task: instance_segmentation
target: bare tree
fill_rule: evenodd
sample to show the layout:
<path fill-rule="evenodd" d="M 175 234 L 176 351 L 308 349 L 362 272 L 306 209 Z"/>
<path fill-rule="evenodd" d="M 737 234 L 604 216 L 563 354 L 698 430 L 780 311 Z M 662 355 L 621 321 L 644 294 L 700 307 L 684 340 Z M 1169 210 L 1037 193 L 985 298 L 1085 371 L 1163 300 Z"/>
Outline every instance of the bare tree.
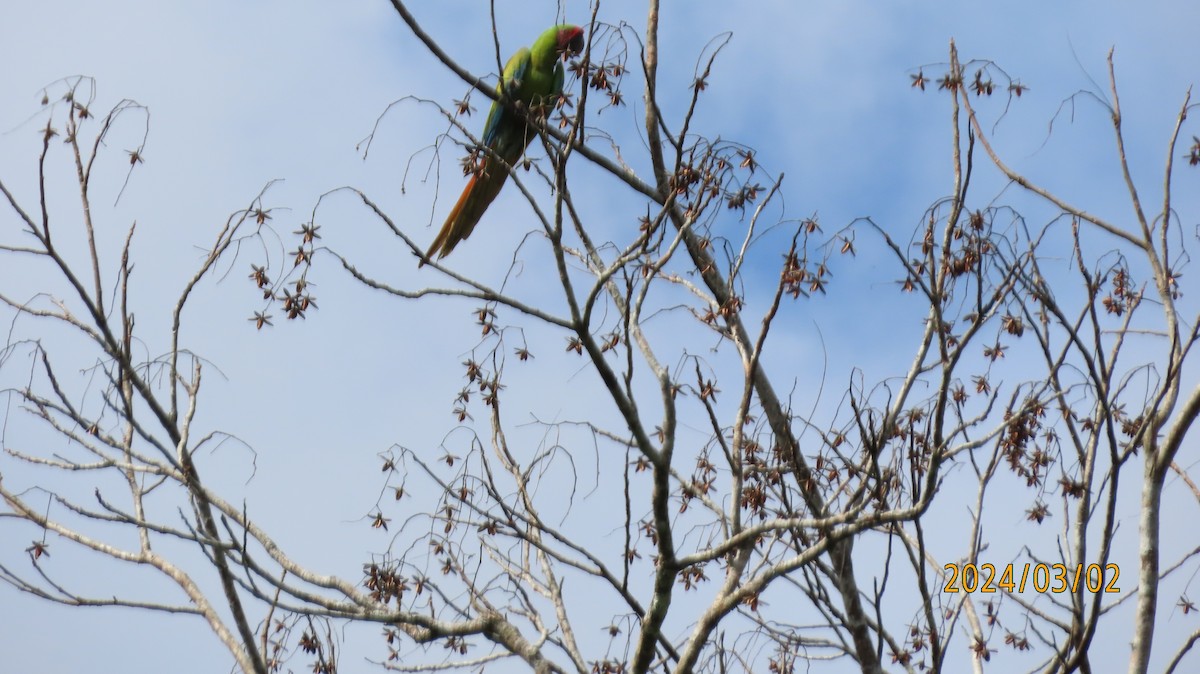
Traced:
<path fill-rule="evenodd" d="M 985 669 L 1085 672 L 1101 669 L 1098 635 L 1133 635 L 1129 671 L 1182 671 L 1200 628 L 1180 643 L 1157 643 L 1165 582 L 1194 573 L 1200 548 L 1194 528 L 1164 516 L 1166 487 L 1200 498 L 1180 458 L 1200 405 L 1190 354 L 1200 323 L 1180 288 L 1190 234 L 1171 197 L 1179 157 L 1200 165 L 1200 141 L 1181 147 L 1191 94 L 1184 97 L 1168 142 L 1161 189 L 1150 212 L 1128 168 L 1115 70 L 1109 57 L 1110 89 L 1090 99 L 1113 118 L 1114 162 L 1123 174 L 1132 216 L 1111 222 L 1009 166 L 992 132 L 1027 88 L 991 61 L 961 61 L 952 42 L 947 63 L 916 70 L 910 84 L 946 110 L 951 143 L 947 195 L 928 207 L 915 231 L 899 234 L 893 216 L 859 219 L 827 233 L 818 219 L 777 216 L 785 178 L 759 165 L 753 148 L 692 131 L 725 38 L 704 48 L 679 118 L 666 117 L 658 79 L 658 2 L 651 1 L 644 29 L 599 24 L 595 2 L 585 52 L 570 64 L 568 89 L 549 114 L 529 117 L 540 136 L 508 179 L 529 204 L 528 234 L 500 279 L 425 257 L 416 228 L 352 187 L 321 196 L 288 255 L 254 260 L 249 275 L 264 304 L 251 319 L 259 329 L 315 310 L 311 275 L 344 272 L 404 313 L 411 302 L 472 301 L 479 329 L 442 447 L 407 448 L 404 437 L 380 454 L 382 475 L 362 477 L 382 494 L 368 519 L 383 547 L 362 552 L 362 577 L 347 578 L 301 565 L 243 506 L 207 485 L 221 457 L 201 451 L 232 438 L 220 430 L 194 428 L 206 362 L 188 350 L 182 332 L 194 288 L 230 268 L 243 244 L 268 236 L 273 216 L 261 194 L 227 220 L 176 300 L 163 356 L 140 356 L 145 338 L 129 308 L 134 227 L 111 255 L 92 221 L 92 167 L 118 125 L 148 112 L 127 100 L 95 120 L 92 81 L 78 77 L 50 87 L 36 193 L 28 198 L 0 188 L 20 227 L 0 243 L 4 256 L 33 256 L 48 270 L 43 290 L 28 300 L 0 287 L 0 299 L 15 315 L 0 367 L 23 372 L 9 399 L 68 445 L 5 444 L 0 479 L 4 527 L 36 532 L 32 545 L 0 555 L 0 579 L 39 598 L 74 606 L 117 606 L 201 616 L 245 672 L 281 672 L 299 657 L 317 673 L 338 670 L 340 625 L 375 625 L 383 639 L 371 661 L 397 671 L 474 670 L 509 659 L 538 672 L 789 672 L 827 661 L 862 672 Z M 851 268 L 867 246 L 892 261 L 891 283 L 879 297 L 844 297 L 870 315 L 878 303 L 902 302 L 921 331 L 908 347 L 896 344 L 889 324 L 871 326 L 896 366 L 881 375 L 851 363 L 829 363 L 820 382 L 799 376 L 784 350 L 804 299 L 839 294 L 834 270 Z M 182 599 L 81 592 L 49 555 L 52 545 L 77 546 L 171 580 Z M 347 195 L 403 261 L 426 264 L 415 287 L 410 272 L 375 272 L 321 237 L 338 225 L 325 215 L 328 200 Z M 64 334 L 87 342 L 100 395 L 65 387 L 53 343 Z M 81 220 L 62 232 L 47 183 L 62 140 L 82 203 Z M 468 171 L 483 152 L 462 102 L 429 104 L 449 125 L 434 147 L 465 149 Z M 489 105 L 498 92 L 454 61 L 401 1 L 391 3 L 414 36 Z M 591 406 L 581 418 L 541 420 L 529 370 Z M 634 145 L 600 122 L 599 110 L 627 105 L 640 85 L 644 124 Z M 33 487 L 4 479 L 14 465 L 37 468 Z M 593 213 L 585 195 L 598 188 L 616 208 Z M 199 566 L 166 553 L 181 542 L 202 557 Z M 1183 589 L 1175 607 L 1189 621 L 1196 608 Z M 977 188 L 985 173 L 1006 186 L 998 195 Z M 1182 540 L 1182 554 L 1164 559 L 1165 536 Z M 129 155 L 131 174 L 139 164 L 145 133 Z"/>

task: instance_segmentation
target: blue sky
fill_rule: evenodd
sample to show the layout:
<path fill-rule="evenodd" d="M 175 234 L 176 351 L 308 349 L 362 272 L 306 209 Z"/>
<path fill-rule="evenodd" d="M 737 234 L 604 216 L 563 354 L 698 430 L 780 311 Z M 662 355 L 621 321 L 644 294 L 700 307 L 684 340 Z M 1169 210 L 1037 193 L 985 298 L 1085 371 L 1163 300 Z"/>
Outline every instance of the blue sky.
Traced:
<path fill-rule="evenodd" d="M 136 300 L 149 354 L 166 346 L 166 318 L 154 309 L 180 288 L 219 225 L 274 180 L 265 198 L 284 239 L 310 215 L 319 195 L 347 184 L 365 191 L 420 243 L 429 242 L 461 184 L 455 147 L 443 152 L 440 178 L 422 179 L 432 158 L 427 148 L 446 125 L 427 105 L 401 104 L 383 118 L 366 160 L 356 148 L 391 102 L 409 95 L 451 105 L 468 87 L 426 53 L 383 0 L 158 2 L 50 0 L 8 4 L 0 20 L 0 180 L 32 204 L 43 88 L 72 74 L 95 77 L 99 111 L 129 97 L 151 111 L 145 156 L 115 207 L 130 148 L 138 144 L 142 123 L 129 116 L 98 168 L 98 227 L 112 235 L 110 252 L 133 220 L 138 223 Z M 694 130 L 756 147 L 765 169 L 787 173 L 778 219 L 818 215 L 829 231 L 866 215 L 905 240 L 928 205 L 950 190 L 948 112 L 945 97 L 910 90 L 908 75 L 920 67 L 937 74 L 953 36 L 964 58 L 992 59 L 1031 88 L 996 130 L 996 141 L 1017 167 L 1098 213 L 1126 218 L 1103 109 L 1085 99 L 1060 113 L 1048 141 L 1048 124 L 1073 92 L 1106 85 L 1105 54 L 1114 46 L 1134 174 L 1147 189 L 1158 183 L 1165 142 L 1187 87 L 1200 80 L 1199 4 L 1177 2 L 713 2 L 663 3 L 661 89 L 669 118 L 682 111 L 698 55 L 710 39 L 728 30 L 733 36 L 718 60 Z M 202 422 L 231 432 L 258 452 L 253 456 L 234 443 L 221 447 L 223 472 L 212 479 L 262 513 L 260 519 L 307 564 L 348 575 L 380 540 L 361 520 L 376 500 L 362 480 L 378 471 L 378 454 L 394 444 L 435 447 L 452 424 L 450 402 L 461 384 L 460 360 L 478 341 L 469 302 L 397 303 L 347 283 L 327 262 L 316 277 L 321 308 L 304 323 L 257 333 L 245 319 L 261 307 L 244 276 L 255 253 L 245 253 L 222 282 L 203 285 L 185 322 L 189 348 L 211 360 L 226 376 L 209 376 Z M 222 671 L 230 661 L 199 621 L 116 610 L 77 611 L 46 606 L 0 585 L 0 646 L 5 671 L 164 671 L 187 657 L 186 671 Z M 878 325 L 903 312 L 902 301 L 864 311 L 845 295 L 791 310 L 797 329 L 781 338 L 777 362 L 796 369 L 798 378 L 820 371 L 822 357 L 839 368 L 829 376 L 845 382 L 847 362 L 877 373 L 893 370 L 894 357 L 877 347 Z M 351 199 L 336 195 L 322 206 L 327 240 L 391 283 L 412 286 L 432 281 Z M 424 26 L 461 64 L 481 74 L 496 70 L 487 2 L 450 0 L 411 7 Z M 487 225 L 528 216 L 528 206 L 510 189 L 451 261 L 496 282 L 525 231 Z M 502 54 L 528 42 L 558 15 L 556 2 L 496 1 Z M 645 208 L 632 194 L 607 189 L 578 190 L 581 203 L 603 210 L 596 227 L 625 227 Z M 531 378 L 522 400 L 538 418 L 575 419 L 588 412 L 588 402 L 571 399 L 568 380 L 555 395 L 528 393 L 538 382 Z M 637 153 L 640 92 L 631 80 L 626 106 L 590 118 Z M 643 3 L 604 2 L 600 19 L 644 29 Z M 367 671 L 374 636 L 349 635 L 342 672 Z M 5 280 L 33 293 L 32 268 L 0 269 Z M 871 292 L 893 291 L 884 278 L 865 274 L 847 285 Z M 78 203 L 66 187 L 53 195 L 64 222 Z M 51 547 L 55 564 L 88 563 L 63 545 Z M 576 23 L 586 21 L 586 3 L 567 0 L 565 15 Z M 9 242 L 16 223 L 6 211 L 0 217 L 0 239 Z M 0 552 L 6 562 L 21 556 L 26 534 Z M 116 571 L 87 583 L 131 583 L 130 575 Z M 867 248 L 858 263 L 869 268 L 884 256 Z M 513 286 L 537 287 L 537 269 L 532 269 Z M 476 96 L 474 123 L 481 124 L 487 102 Z M 14 432 L 5 442 L 42 442 Z M 1002 101 L 980 105 L 994 119 Z M 1003 187 L 993 176 L 980 193 Z M 896 332 L 920 330 L 917 318 Z M 552 333 L 543 352 L 559 349 Z"/>

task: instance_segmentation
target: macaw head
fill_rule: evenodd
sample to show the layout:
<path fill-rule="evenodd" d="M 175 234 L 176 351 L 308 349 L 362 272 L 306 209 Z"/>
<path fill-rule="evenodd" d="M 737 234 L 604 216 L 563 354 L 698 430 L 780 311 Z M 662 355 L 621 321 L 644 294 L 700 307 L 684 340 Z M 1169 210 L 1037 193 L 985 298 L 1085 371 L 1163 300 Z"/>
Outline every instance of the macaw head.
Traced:
<path fill-rule="evenodd" d="M 555 41 L 555 51 L 565 60 L 574 55 L 581 53 L 584 48 L 584 32 L 582 28 L 573 25 L 566 24 L 558 26 Z"/>

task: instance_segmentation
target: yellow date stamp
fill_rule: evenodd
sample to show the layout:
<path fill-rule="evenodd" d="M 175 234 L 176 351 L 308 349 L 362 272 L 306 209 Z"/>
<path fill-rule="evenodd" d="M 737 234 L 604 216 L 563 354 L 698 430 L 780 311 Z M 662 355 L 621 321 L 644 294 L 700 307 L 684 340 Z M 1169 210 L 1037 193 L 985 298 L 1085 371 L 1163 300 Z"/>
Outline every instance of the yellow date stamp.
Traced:
<path fill-rule="evenodd" d="M 946 573 L 945 593 L 995 593 L 1003 590 L 1009 593 L 1023 593 L 1028 589 L 1038 593 L 1076 593 L 1081 589 L 1091 593 L 1120 593 L 1117 583 L 1120 574 L 1119 565 L 1112 563 L 1104 565 L 1094 564 L 1069 566 L 1064 564 L 1017 564 L 1009 563 L 998 568 L 992 564 L 963 564 L 949 563 L 942 568 Z"/>

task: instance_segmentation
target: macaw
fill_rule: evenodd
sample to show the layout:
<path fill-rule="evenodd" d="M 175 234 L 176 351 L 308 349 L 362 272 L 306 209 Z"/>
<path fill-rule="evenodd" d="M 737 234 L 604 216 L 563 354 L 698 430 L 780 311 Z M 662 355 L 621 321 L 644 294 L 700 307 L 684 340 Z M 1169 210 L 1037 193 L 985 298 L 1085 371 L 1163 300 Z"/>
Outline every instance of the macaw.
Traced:
<path fill-rule="evenodd" d="M 496 89 L 499 100 L 494 101 L 489 112 L 481 138 L 482 144 L 491 151 L 486 152 L 480 169 L 475 171 L 426 254 L 431 259 L 436 252 L 438 259 L 447 256 L 458 243 L 468 237 L 507 179 L 510 167 L 515 165 L 537 132 L 524 116 L 513 111 L 510 106 L 520 102 L 526 115 L 537 106 L 554 104 L 563 87 L 564 75 L 562 61 L 584 49 L 584 34 L 582 28 L 565 24 L 552 27 L 541 34 L 531 47 L 518 50 L 508 61 Z"/>

